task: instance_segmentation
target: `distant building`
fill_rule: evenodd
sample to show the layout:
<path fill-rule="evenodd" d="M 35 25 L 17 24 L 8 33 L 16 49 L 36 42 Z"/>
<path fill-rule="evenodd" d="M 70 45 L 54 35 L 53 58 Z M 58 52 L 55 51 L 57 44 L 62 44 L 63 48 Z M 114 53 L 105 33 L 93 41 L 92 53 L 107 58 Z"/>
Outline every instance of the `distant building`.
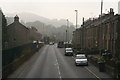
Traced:
<path fill-rule="evenodd" d="M 14 22 L 11 24 L 7 26 L 7 30 L 9 38 L 8 43 L 9 48 L 11 48 L 19 46 L 26 44 L 28 44 L 30 41 L 29 37 L 30 39 L 30 35 L 29 35 L 30 33 L 29 29 L 25 26 L 19 22 L 19 17 L 16 15 L 14 18 Z"/>
<path fill-rule="evenodd" d="M 118 3 L 118 14 L 120 14 L 120 0 Z"/>
<path fill-rule="evenodd" d="M 30 34 L 30 41 L 41 41 L 42 37 L 43 36 L 39 33 L 38 32 L 36 28 L 32 26 L 33 27 L 29 28 Z"/>

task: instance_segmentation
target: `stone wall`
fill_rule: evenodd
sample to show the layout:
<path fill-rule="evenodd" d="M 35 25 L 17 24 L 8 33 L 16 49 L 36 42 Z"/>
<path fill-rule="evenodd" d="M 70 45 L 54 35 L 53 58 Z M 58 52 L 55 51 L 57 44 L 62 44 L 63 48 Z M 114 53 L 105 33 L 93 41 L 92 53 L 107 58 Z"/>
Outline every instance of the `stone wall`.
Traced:
<path fill-rule="evenodd" d="M 9 53 L 4 53 L 8 55 L 7 56 L 5 55 L 4 54 L 2 58 L 6 60 L 3 60 L 2 62 L 3 66 L 2 64 L 3 68 L 2 66 L 2 78 L 7 78 L 8 75 L 12 74 L 12 72 L 14 72 L 18 67 L 19 69 L 19 66 L 29 59 L 32 55 L 38 51 L 44 44 L 29 44 L 29 45 L 20 46 L 24 49 L 19 50 L 19 49 L 15 52 L 19 52 L 18 53 L 14 53 L 12 52 L 13 50 L 12 49 L 7 52 Z M 13 55 L 12 55 L 14 59 L 13 58 L 10 62 L 8 59 L 10 59 L 7 57 L 11 57 L 11 54 L 15 54 Z M 5 63 L 6 61 L 7 60 L 7 64 Z M 38 47 L 36 46 L 38 45 Z M 6 57 L 7 59 L 5 59 Z"/>

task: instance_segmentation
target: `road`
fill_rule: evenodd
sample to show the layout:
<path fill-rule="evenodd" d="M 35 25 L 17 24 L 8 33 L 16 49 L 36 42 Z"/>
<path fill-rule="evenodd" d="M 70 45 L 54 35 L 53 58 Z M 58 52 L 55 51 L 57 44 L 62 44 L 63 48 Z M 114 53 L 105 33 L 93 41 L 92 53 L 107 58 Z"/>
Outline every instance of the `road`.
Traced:
<path fill-rule="evenodd" d="M 56 45 L 46 45 L 43 47 L 36 53 L 27 61 L 17 69 L 14 73 L 9 76 L 9 78 L 56 78 L 60 79 L 65 78 L 94 78 L 100 80 L 102 79 L 100 78 L 110 78 L 110 76 L 108 76 L 108 75 L 104 73 L 100 73 L 97 68 L 95 68 L 92 64 L 88 63 L 90 64 L 87 66 L 75 66 L 74 62 L 74 58 L 71 56 L 64 56 L 64 48 L 59 48 L 55 47 L 58 45 L 54 44 Z"/>

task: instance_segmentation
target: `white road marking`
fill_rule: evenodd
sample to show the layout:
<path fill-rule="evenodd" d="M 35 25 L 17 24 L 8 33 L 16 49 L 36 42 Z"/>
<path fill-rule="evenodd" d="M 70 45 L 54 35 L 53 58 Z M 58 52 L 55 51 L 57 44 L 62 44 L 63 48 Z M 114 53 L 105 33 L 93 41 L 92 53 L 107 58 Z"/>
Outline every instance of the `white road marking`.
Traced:
<path fill-rule="evenodd" d="M 72 57 L 74 60 L 76 59 L 72 56 Z"/>
<path fill-rule="evenodd" d="M 56 62 L 59 75 L 60 80 L 62 80 L 62 79 L 59 66 L 58 61 L 56 56 Z"/>
<path fill-rule="evenodd" d="M 99 77 L 88 68 L 87 67 L 83 67 L 97 78 L 97 79 L 101 80 L 103 80 Z M 74 60 L 76 59 L 72 56 L 72 57 Z"/>
<path fill-rule="evenodd" d="M 101 80 L 103 80 L 99 77 L 88 68 L 86 67 L 84 67 L 85 69 L 94 75 L 97 79 Z"/>
<path fill-rule="evenodd" d="M 59 65 L 56 54 L 54 53 L 56 57 L 56 63 L 58 71 L 59 77 L 60 80 L 62 80 L 62 78 Z M 55 48 L 54 51 L 56 52 Z"/>

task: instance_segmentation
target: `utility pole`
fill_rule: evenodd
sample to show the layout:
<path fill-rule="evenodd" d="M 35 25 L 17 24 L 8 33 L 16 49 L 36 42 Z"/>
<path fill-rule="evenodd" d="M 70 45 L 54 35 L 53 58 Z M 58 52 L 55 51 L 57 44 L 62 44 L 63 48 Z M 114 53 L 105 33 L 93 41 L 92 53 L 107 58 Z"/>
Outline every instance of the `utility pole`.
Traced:
<path fill-rule="evenodd" d="M 43 29 L 42 33 L 43 31 L 42 36 L 43 42 L 45 38 L 44 29 L 44 24 L 41 26 L 43 27 L 42 31 Z"/>
<path fill-rule="evenodd" d="M 67 28 L 66 30 L 66 43 L 67 41 Z"/>
<path fill-rule="evenodd" d="M 76 41 L 77 39 L 77 22 L 78 14 L 78 10 L 75 10 L 76 14 L 76 33 L 75 37 L 76 35 Z M 77 49 L 77 43 L 79 42 L 76 42 L 75 46 Z"/>
<path fill-rule="evenodd" d="M 103 4 L 103 0 L 101 0 L 101 16 L 102 16 Z"/>
<path fill-rule="evenodd" d="M 67 42 L 69 42 L 69 20 L 67 18 Z"/>
<path fill-rule="evenodd" d="M 68 38 L 69 34 L 69 29 L 68 31 L 69 25 L 69 20 L 67 18 L 67 23 L 66 34 L 66 46 L 65 46 L 66 48 L 69 41 L 69 36 Z"/>
<path fill-rule="evenodd" d="M 68 46 L 66 46 L 67 42 L 67 28 L 66 31 L 66 37 L 65 48 Z"/>
<path fill-rule="evenodd" d="M 102 35 L 104 34 L 103 30 L 104 31 L 103 29 L 105 28 L 102 28 L 102 16 L 103 4 L 103 0 L 101 0 L 101 10 L 100 23 L 100 41 L 102 42 L 99 43 L 100 45 L 99 44 L 100 48 L 100 53 L 101 55 L 101 50 L 104 44 L 104 40 L 101 39 L 103 39 Z"/>
<path fill-rule="evenodd" d="M 78 14 L 78 10 L 75 10 L 76 14 L 76 30 L 77 28 L 77 22 Z"/>

